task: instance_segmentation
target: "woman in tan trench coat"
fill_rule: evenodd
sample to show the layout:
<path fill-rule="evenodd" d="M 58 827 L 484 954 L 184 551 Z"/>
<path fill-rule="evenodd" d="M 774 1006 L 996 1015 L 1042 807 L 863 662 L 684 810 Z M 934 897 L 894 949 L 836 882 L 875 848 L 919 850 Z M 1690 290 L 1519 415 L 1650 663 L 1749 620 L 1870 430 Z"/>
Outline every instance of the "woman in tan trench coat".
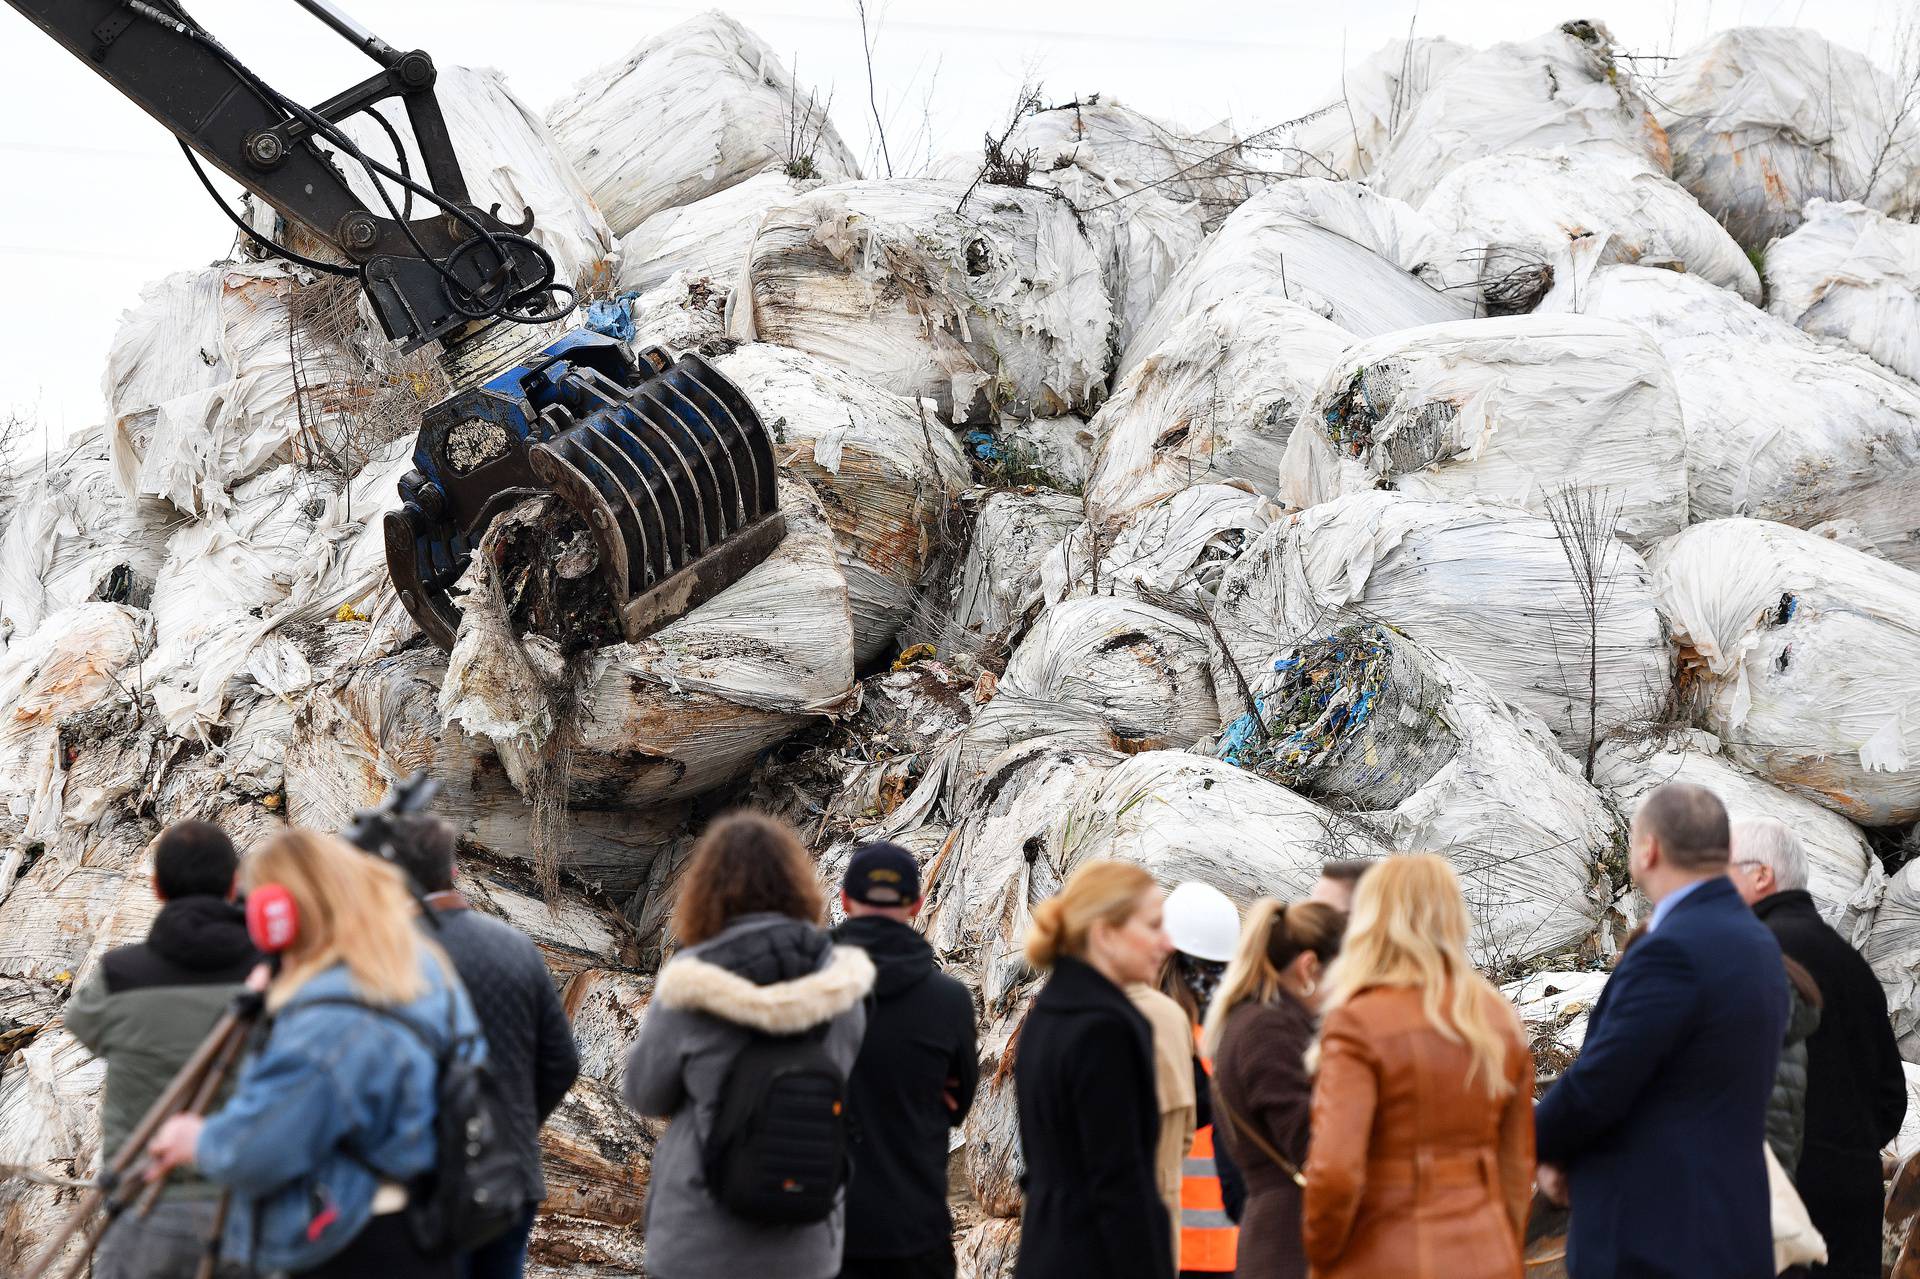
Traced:
<path fill-rule="evenodd" d="M 1312 1142 L 1305 1174 L 1303 1242 L 1315 1279 L 1522 1279 L 1522 1242 L 1533 1178 L 1532 1063 L 1517 1014 L 1474 968 L 1466 955 L 1467 917 L 1457 878 L 1442 858 L 1423 854 L 1386 858 L 1362 879 L 1323 1022 L 1311 1119 Z"/>

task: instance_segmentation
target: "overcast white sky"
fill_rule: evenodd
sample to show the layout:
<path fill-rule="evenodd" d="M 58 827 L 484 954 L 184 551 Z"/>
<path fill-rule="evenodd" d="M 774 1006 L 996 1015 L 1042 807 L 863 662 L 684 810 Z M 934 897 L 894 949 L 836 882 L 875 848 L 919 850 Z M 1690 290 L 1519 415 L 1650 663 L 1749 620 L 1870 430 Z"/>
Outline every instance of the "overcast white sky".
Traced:
<path fill-rule="evenodd" d="M 1565 10 L 1526 0 L 1351 0 L 1338 4 L 1233 0 L 1180 4 L 1143 0 L 871 0 L 868 21 L 877 25 L 876 92 L 892 148 L 904 148 L 930 113 L 936 152 L 975 148 L 1028 75 L 1039 79 L 1050 102 L 1098 91 L 1158 116 L 1199 127 L 1230 118 L 1249 132 L 1337 98 L 1339 69 L 1409 28 L 1477 45 L 1528 38 L 1569 17 L 1601 18 L 1633 52 L 1682 52 L 1709 31 L 1736 25 L 1806 25 L 1878 58 L 1905 0 L 1618 0 Z M 163 129 L 9 7 L 0 10 L 0 353 L 0 414 L 26 412 L 55 440 L 102 417 L 100 378 L 112 329 L 147 280 L 224 257 L 233 238 Z M 635 0 L 339 0 L 341 6 L 396 47 L 425 47 L 439 62 L 498 67 L 523 101 L 540 114 L 579 77 L 642 39 L 713 5 L 641 3 Z M 372 65 L 288 0 L 192 0 L 195 17 L 277 87 L 312 104 L 365 76 Z M 802 82 L 832 93 L 832 115 L 850 146 L 872 146 L 855 0 L 746 0 L 723 6 L 797 64 Z"/>

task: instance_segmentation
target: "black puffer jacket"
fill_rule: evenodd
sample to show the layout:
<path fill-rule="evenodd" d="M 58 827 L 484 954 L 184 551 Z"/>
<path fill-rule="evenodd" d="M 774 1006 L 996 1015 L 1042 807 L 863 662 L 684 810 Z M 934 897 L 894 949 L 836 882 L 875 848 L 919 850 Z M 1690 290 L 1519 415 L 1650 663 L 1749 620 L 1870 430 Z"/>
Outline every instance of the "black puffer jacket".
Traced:
<path fill-rule="evenodd" d="M 1791 1178 L 1799 1164 L 1804 1140 L 1808 1076 L 1808 1039 L 1819 1026 L 1821 1015 L 1821 993 L 1808 972 L 1795 961 L 1786 959 L 1791 1001 L 1787 1031 L 1766 1116 L 1766 1136 L 1773 1153 Z"/>
<path fill-rule="evenodd" d="M 466 989 L 487 1042 L 489 1066 L 510 1106 L 501 1136 L 517 1151 L 528 1201 L 543 1200 L 546 1190 L 538 1141 L 539 1127 L 570 1090 L 580 1070 L 577 1048 L 545 962 L 531 940 L 510 925 L 459 904 L 443 907 L 442 901 L 459 902 L 458 894 L 436 895 L 435 915 L 424 931 L 444 948 Z"/>

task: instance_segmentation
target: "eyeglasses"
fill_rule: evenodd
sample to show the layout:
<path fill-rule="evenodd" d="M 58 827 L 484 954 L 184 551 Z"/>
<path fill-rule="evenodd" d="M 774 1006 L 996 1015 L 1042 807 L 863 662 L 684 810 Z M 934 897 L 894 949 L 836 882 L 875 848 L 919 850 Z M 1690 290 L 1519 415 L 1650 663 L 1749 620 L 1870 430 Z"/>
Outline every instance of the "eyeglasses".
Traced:
<path fill-rule="evenodd" d="M 1762 861 L 1749 859 L 1747 860 L 1734 860 L 1729 864 L 1733 867 L 1766 867 L 1770 864 Z"/>

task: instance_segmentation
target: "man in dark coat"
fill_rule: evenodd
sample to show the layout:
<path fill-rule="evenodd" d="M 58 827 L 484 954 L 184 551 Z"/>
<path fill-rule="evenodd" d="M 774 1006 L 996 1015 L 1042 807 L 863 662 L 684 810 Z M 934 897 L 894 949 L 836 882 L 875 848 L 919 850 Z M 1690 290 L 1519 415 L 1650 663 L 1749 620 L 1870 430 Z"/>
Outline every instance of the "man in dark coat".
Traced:
<path fill-rule="evenodd" d="M 63 1014 L 69 1033 L 108 1063 L 102 1122 L 102 1163 L 115 1155 L 144 1114 L 211 1031 L 259 958 L 247 933 L 244 911 L 232 901 L 238 856 L 225 832 L 212 824 L 188 820 L 168 827 L 153 844 L 153 889 L 162 904 L 144 942 L 109 950 L 74 991 Z M 143 1218 L 126 1212 L 112 1224 L 96 1256 L 96 1279 L 187 1279 L 197 1271 L 214 1221 L 218 1190 L 199 1178 L 180 1173 L 168 1186 L 155 1210 Z"/>
<path fill-rule="evenodd" d="M 1633 879 L 1654 905 L 1646 935 L 1623 955 L 1591 1015 L 1583 1051 L 1536 1107 L 1536 1138 L 1542 1188 L 1552 1197 L 1572 1202 L 1567 1263 L 1573 1279 L 1627 1279 L 1638 1276 L 1712 1276 L 1716 1279 L 1770 1279 L 1774 1275 L 1769 1186 L 1764 1152 L 1766 1111 L 1784 1036 L 1789 997 L 1778 945 L 1745 907 L 1728 878 L 1729 832 L 1725 809 L 1710 790 L 1671 783 L 1649 794 L 1633 819 L 1628 860 Z"/>
<path fill-rule="evenodd" d="M 921 909 L 918 865 L 910 852 L 891 843 L 873 843 L 855 850 L 843 881 L 842 899 L 847 919 L 834 933 L 836 942 L 863 948 L 878 970 L 864 1038 L 847 1085 L 852 1174 L 847 1191 L 843 1279 L 951 1279 L 955 1272 L 947 1179 L 948 1137 L 970 1109 L 978 1076 L 973 1003 L 964 985 L 937 969 L 931 947 L 909 922 Z"/>
<path fill-rule="evenodd" d="M 501 1137 L 518 1149 L 523 1173 L 524 1208 L 517 1225 L 459 1261 L 463 1279 L 516 1279 L 523 1272 L 528 1241 L 538 1205 L 546 1193 L 538 1141 L 539 1128 L 564 1098 L 580 1072 L 577 1048 L 545 962 L 531 940 L 505 922 L 475 911 L 453 886 L 456 833 L 448 823 L 432 815 L 414 814 L 393 819 L 392 855 L 424 894 L 432 918 L 422 925 L 446 952 L 466 989 L 488 1045 L 488 1063 L 507 1107 Z"/>
<path fill-rule="evenodd" d="M 1811 1220 L 1826 1242 L 1830 1262 L 1813 1273 L 1850 1279 L 1877 1279 L 1881 1272 L 1881 1224 L 1883 1189 L 1879 1150 L 1898 1134 L 1909 1100 L 1883 988 L 1863 957 L 1821 918 L 1809 892 L 1807 854 L 1797 837 L 1783 824 L 1771 819 L 1739 823 L 1733 830 L 1732 877 L 1737 889 L 1788 956 L 1802 966 L 1818 985 L 1823 1003 L 1818 1025 L 1806 1041 L 1806 1095 L 1800 1160 L 1795 1180 Z"/>

